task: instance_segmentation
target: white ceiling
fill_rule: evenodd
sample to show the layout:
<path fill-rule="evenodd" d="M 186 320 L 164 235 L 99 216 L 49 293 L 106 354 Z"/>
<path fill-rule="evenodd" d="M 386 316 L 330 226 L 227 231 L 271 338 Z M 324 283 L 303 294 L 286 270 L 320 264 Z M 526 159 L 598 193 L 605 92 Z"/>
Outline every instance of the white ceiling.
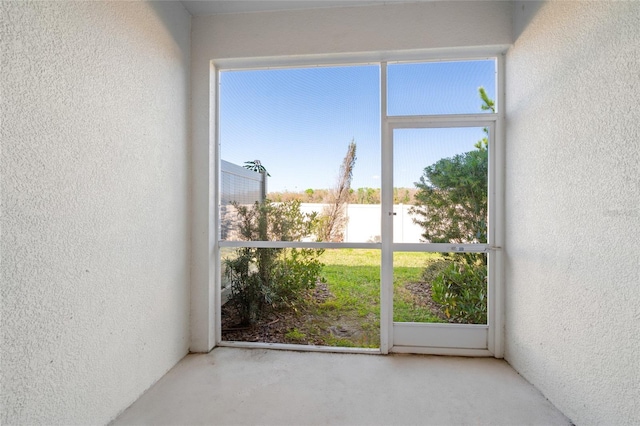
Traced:
<path fill-rule="evenodd" d="M 346 7 L 389 4 L 392 3 L 413 3 L 420 0 L 352 0 L 181 0 L 186 8 L 193 16 L 217 14 L 254 12 L 284 10 L 293 10 L 338 7 Z"/>

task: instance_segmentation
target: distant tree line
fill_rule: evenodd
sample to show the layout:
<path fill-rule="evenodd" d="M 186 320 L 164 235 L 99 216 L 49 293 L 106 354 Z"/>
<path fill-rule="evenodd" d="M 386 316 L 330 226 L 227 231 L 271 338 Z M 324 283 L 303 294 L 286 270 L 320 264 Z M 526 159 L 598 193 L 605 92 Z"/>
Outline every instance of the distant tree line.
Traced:
<path fill-rule="evenodd" d="M 275 202 L 296 201 L 303 203 L 309 203 L 326 204 L 331 202 L 332 198 L 332 190 L 328 189 L 310 189 L 300 192 L 283 191 L 285 192 L 270 192 L 266 197 Z M 381 204 L 380 192 L 380 188 L 374 188 L 364 187 L 366 188 L 349 189 L 348 204 Z M 415 204 L 415 196 L 418 190 L 417 188 L 394 188 L 394 204 Z"/>

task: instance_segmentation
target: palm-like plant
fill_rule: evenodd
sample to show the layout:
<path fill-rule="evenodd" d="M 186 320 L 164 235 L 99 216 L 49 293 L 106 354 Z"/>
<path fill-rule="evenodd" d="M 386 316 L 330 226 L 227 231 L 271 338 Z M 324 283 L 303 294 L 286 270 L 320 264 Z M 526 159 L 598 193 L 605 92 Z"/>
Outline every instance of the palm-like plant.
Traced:
<path fill-rule="evenodd" d="M 265 167 L 261 164 L 260 160 L 254 160 L 252 161 L 246 161 L 244 167 L 250 170 L 260 173 L 264 173 L 268 176 L 270 177 L 270 175 L 267 171 Z"/>

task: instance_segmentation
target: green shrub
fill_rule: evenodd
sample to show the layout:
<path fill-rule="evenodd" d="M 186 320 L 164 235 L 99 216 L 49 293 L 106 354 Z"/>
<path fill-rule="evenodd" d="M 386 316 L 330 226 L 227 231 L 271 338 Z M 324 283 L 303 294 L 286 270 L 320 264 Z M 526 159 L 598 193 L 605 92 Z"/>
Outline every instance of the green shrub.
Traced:
<path fill-rule="evenodd" d="M 237 249 L 237 258 L 224 260 L 225 275 L 230 284 L 230 297 L 228 302 L 237 309 L 243 324 L 252 324 L 259 320 L 269 308 L 294 308 L 307 292 L 314 287 L 323 265 L 317 260 L 324 250 L 285 248 L 258 248 L 245 247 Z M 298 241 L 311 235 L 317 225 L 317 218 L 315 214 L 305 214 L 300 211 L 300 201 L 290 201 L 276 204 L 266 200 L 261 203 L 256 202 L 251 208 L 234 204 L 238 214 L 240 235 L 246 241 Z"/>
<path fill-rule="evenodd" d="M 429 262 L 422 272 L 422 279 L 424 282 L 431 283 L 445 270 L 450 263 L 450 261 L 444 258 L 438 258 Z"/>
<path fill-rule="evenodd" d="M 293 248 L 282 250 L 273 272 L 274 277 L 273 290 L 273 297 L 272 304 L 276 307 L 294 307 L 301 297 L 307 291 L 314 288 L 322 270 L 323 264 L 317 259 L 324 251 L 313 249 L 299 249 Z"/>
<path fill-rule="evenodd" d="M 442 305 L 445 315 L 455 321 L 461 323 L 486 324 L 487 318 L 487 268 L 483 262 L 470 263 L 462 261 L 449 261 L 447 266 L 432 280 L 432 299 Z"/>

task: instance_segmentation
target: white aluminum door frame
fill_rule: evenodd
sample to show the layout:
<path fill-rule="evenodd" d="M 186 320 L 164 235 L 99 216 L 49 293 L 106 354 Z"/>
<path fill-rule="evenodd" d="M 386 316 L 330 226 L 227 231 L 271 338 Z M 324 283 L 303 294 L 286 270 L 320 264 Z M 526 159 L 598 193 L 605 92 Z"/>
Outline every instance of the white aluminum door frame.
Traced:
<path fill-rule="evenodd" d="M 503 200 L 504 185 L 503 178 L 504 145 L 503 138 L 503 95 L 502 91 L 504 59 L 500 55 L 496 59 L 497 113 L 489 114 L 442 115 L 422 116 L 387 116 L 387 63 L 381 62 L 382 183 L 382 215 L 381 316 L 381 353 L 425 353 L 443 355 L 488 356 L 503 357 L 502 278 Z M 459 127 L 487 127 L 489 132 L 488 207 L 488 244 L 410 244 L 393 242 L 393 129 L 426 128 L 455 128 Z M 405 323 L 393 323 L 393 251 L 455 252 L 486 252 L 488 257 L 488 308 L 486 325 Z"/>
<path fill-rule="evenodd" d="M 381 243 L 303 243 L 267 242 L 221 242 L 219 233 L 214 232 L 215 237 L 210 236 L 213 254 L 210 267 L 214 272 L 207 286 L 211 290 L 209 304 L 214 306 L 213 315 L 207 315 L 207 325 L 211 325 L 212 337 L 215 346 L 269 347 L 275 349 L 370 353 L 408 352 L 447 355 L 488 356 L 503 357 L 503 285 L 502 281 L 503 256 L 501 248 L 503 243 L 504 145 L 504 54 L 505 46 L 497 46 L 486 51 L 472 48 L 467 54 L 460 52 L 445 55 L 441 52 L 416 52 L 413 57 L 405 52 L 395 55 L 388 53 L 359 59 L 352 55 L 336 58 L 311 57 L 297 63 L 289 58 L 277 58 L 273 64 L 260 60 L 247 62 L 232 60 L 211 61 L 211 87 L 218 89 L 219 72 L 235 69 L 253 69 L 283 67 L 354 65 L 368 63 L 380 64 L 380 82 L 382 178 L 381 186 L 382 196 L 381 214 L 382 218 Z M 417 347 L 394 344 L 393 301 L 393 251 L 451 251 L 451 244 L 438 245 L 424 244 L 419 246 L 393 243 L 392 219 L 384 215 L 393 210 L 393 162 L 392 133 L 394 128 L 466 127 L 490 127 L 492 148 L 489 152 L 489 217 L 490 237 L 487 246 L 489 252 L 488 324 L 479 326 L 487 330 L 487 349 L 455 348 L 448 344 L 441 347 L 431 346 Z M 237 245 L 248 246 L 307 246 L 315 248 L 381 248 L 380 349 L 317 347 L 306 347 L 298 345 L 221 342 L 220 289 L 220 247 Z M 387 61 L 434 61 L 486 59 L 490 57 L 496 58 L 497 114 L 482 114 L 423 116 L 387 116 Z M 215 230 L 219 223 L 218 211 L 220 190 L 219 173 L 220 166 L 219 137 L 219 90 L 211 90 L 210 97 L 213 106 L 210 110 L 210 140 L 213 141 L 210 161 L 214 171 L 210 183 L 214 189 L 214 196 L 210 201 L 210 218 Z M 478 249 L 478 245 L 455 245 L 467 250 Z M 403 329 L 397 329 L 399 342 L 403 342 Z M 433 324 L 434 334 L 444 325 Z M 450 323 L 445 330 L 458 327 Z M 468 346 L 476 345 L 472 341 Z"/>
<path fill-rule="evenodd" d="M 495 183 L 493 178 L 495 166 L 495 116 L 487 114 L 482 120 L 478 119 L 468 120 L 468 117 L 451 117 L 444 120 L 440 117 L 391 117 L 387 119 L 387 131 L 383 138 L 383 157 L 382 180 L 383 184 L 382 237 L 383 260 L 381 276 L 384 298 L 390 306 L 383 310 L 386 314 L 387 347 L 381 350 L 391 352 L 432 353 L 441 354 L 486 356 L 495 355 L 489 348 L 489 331 L 494 322 L 490 321 L 486 325 L 409 323 L 393 323 L 393 253 L 402 251 L 425 252 L 464 252 L 487 253 L 488 259 L 488 301 L 494 296 L 495 276 L 495 262 L 493 252 L 495 251 L 494 222 L 492 206 L 495 196 Z M 489 183 L 488 191 L 490 208 L 488 224 L 488 244 L 415 243 L 393 243 L 393 130 L 398 129 L 443 128 L 460 128 L 462 127 L 485 127 L 489 129 Z"/>

